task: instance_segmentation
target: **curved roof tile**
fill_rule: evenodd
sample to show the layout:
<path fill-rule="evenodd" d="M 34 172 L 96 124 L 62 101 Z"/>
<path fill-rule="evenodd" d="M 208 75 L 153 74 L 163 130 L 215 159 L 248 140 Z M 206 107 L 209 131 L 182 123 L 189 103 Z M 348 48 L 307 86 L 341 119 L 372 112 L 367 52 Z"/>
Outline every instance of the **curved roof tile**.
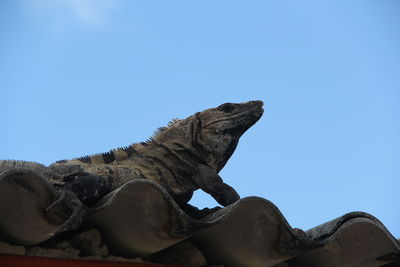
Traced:
<path fill-rule="evenodd" d="M 143 257 L 161 254 L 163 259 L 172 258 L 167 253 L 175 253 L 190 248 L 197 255 L 203 255 L 209 264 L 229 266 L 275 266 L 279 267 L 292 266 L 399 266 L 400 262 L 400 243 L 388 231 L 380 221 L 371 215 L 363 212 L 353 212 L 311 229 L 303 233 L 292 228 L 276 206 L 270 201 L 257 197 L 244 198 L 199 220 L 194 219 L 186 214 L 163 188 L 154 182 L 146 180 L 136 180 L 128 183 L 104 197 L 89 213 L 84 222 L 84 226 L 97 228 L 111 251 L 117 254 L 129 257 Z M 72 223 L 69 217 L 63 222 L 50 222 L 43 214 L 43 210 L 60 196 L 57 192 L 39 173 L 28 170 L 17 169 L 0 174 L 0 240 L 5 240 L 12 244 L 34 245 L 40 243 Z"/>

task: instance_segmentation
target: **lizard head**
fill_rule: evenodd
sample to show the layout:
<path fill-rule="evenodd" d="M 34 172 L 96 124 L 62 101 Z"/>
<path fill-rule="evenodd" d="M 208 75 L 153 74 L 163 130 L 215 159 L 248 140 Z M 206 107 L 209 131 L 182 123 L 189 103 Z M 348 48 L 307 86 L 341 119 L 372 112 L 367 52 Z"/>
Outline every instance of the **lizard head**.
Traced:
<path fill-rule="evenodd" d="M 263 101 L 250 101 L 243 103 L 225 103 L 215 108 L 208 109 L 195 114 L 194 116 L 197 120 L 197 127 L 194 127 L 194 136 L 192 139 L 192 143 L 204 158 L 206 158 L 206 163 L 218 172 L 223 168 L 233 153 L 238 143 L 240 137 L 253 125 L 259 120 L 263 113 Z"/>
<path fill-rule="evenodd" d="M 158 143 L 162 143 L 178 153 L 184 153 L 185 157 L 195 157 L 213 169 L 218 172 L 223 168 L 233 153 L 242 134 L 258 121 L 263 113 L 263 101 L 250 101 L 243 103 L 226 103 L 214 108 L 207 109 L 182 120 L 178 119 L 171 121 L 167 127 L 163 127 L 157 130 L 151 141 Z"/>

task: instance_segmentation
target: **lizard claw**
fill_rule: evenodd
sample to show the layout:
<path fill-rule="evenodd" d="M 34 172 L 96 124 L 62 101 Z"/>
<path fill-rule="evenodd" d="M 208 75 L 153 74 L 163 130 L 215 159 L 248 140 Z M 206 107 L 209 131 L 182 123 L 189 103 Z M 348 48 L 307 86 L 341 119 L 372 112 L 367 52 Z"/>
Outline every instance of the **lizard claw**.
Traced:
<path fill-rule="evenodd" d="M 207 208 L 200 209 L 191 205 L 187 203 L 182 203 L 184 204 L 179 204 L 180 208 L 187 214 L 191 217 L 195 219 L 200 219 L 213 213 L 221 209 L 221 207 Z"/>

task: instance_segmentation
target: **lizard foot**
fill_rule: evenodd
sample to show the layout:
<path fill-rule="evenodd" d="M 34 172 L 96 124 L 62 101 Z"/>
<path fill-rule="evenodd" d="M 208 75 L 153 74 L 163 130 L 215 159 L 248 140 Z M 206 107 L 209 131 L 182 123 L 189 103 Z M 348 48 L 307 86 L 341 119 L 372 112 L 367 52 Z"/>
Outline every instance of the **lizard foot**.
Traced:
<path fill-rule="evenodd" d="M 225 207 L 235 202 L 240 199 L 240 197 L 238 193 L 230 186 L 224 183 L 215 183 L 210 186 L 209 185 L 210 192 L 211 190 L 210 195 L 220 204 Z"/>
<path fill-rule="evenodd" d="M 307 235 L 306 234 L 302 229 L 298 228 L 293 228 L 293 231 L 295 235 L 299 238 L 304 238 L 302 239 L 306 238 Z"/>
<path fill-rule="evenodd" d="M 221 209 L 221 207 L 207 208 L 199 209 L 187 203 L 183 204 L 180 205 L 180 206 L 184 212 L 194 219 L 200 219 L 217 211 Z"/>
<path fill-rule="evenodd" d="M 48 207 L 46 208 L 45 212 L 46 216 L 51 223 L 62 226 L 56 231 L 55 235 L 65 231 L 74 229 L 78 228 L 81 224 L 86 214 L 85 208 L 81 202 L 74 193 L 66 190 L 62 190 L 59 198 Z"/>

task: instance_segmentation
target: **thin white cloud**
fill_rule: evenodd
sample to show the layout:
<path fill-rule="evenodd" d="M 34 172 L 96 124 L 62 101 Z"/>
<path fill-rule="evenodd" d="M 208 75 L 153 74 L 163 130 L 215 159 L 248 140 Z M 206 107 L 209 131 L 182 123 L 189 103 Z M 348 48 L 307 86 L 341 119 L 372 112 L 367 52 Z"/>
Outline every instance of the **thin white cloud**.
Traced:
<path fill-rule="evenodd" d="M 55 7 L 64 9 L 72 15 L 81 23 L 89 25 L 95 25 L 102 24 L 110 10 L 114 8 L 119 0 L 34 0 L 34 4 L 39 7 L 44 8 Z"/>

